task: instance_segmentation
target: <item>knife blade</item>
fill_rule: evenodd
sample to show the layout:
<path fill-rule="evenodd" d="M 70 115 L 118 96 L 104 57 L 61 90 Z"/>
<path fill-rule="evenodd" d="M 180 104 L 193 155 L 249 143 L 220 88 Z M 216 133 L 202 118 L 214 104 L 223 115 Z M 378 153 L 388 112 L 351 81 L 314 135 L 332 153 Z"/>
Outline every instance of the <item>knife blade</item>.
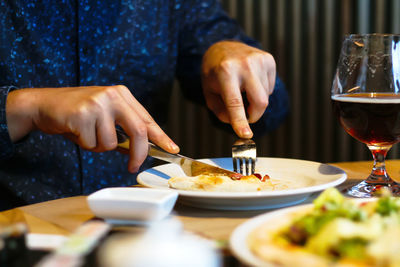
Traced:
<path fill-rule="evenodd" d="M 179 165 L 183 171 L 187 176 L 196 176 L 202 174 L 215 174 L 224 175 L 229 177 L 234 180 L 239 179 L 242 175 L 238 173 L 209 164 L 200 161 L 178 154 L 172 154 L 149 142 L 148 147 L 148 155 L 161 160 Z M 126 133 L 121 130 L 117 129 L 118 145 L 119 150 L 125 153 L 129 151 L 129 138 Z"/>

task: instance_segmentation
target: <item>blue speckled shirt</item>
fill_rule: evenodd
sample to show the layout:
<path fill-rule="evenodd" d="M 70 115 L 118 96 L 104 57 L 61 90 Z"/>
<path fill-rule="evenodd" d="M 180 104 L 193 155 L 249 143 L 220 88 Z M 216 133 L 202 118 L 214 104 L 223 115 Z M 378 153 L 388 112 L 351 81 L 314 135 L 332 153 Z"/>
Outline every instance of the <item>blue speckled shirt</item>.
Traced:
<path fill-rule="evenodd" d="M 98 0 L 56 0 L 2 0 L 0 6 L 0 209 L 58 198 L 89 193 L 107 186 L 128 186 L 136 183 L 136 175 L 127 172 L 127 156 L 114 151 L 99 153 L 86 151 L 62 136 L 34 132 L 16 144 L 12 143 L 8 133 L 5 110 L 6 99 L 9 91 L 24 88 L 123 84 L 127 86 L 134 95 L 161 125 L 165 122 L 167 106 L 174 78 L 178 78 L 186 96 L 199 102 L 203 101 L 200 85 L 200 68 L 202 55 L 212 43 L 225 39 L 236 39 L 255 46 L 255 43 L 241 32 L 236 22 L 229 18 L 221 8 L 217 0 Z M 255 127 L 262 131 L 276 127 L 287 111 L 287 93 L 278 79 L 277 85 L 265 115 Z"/>

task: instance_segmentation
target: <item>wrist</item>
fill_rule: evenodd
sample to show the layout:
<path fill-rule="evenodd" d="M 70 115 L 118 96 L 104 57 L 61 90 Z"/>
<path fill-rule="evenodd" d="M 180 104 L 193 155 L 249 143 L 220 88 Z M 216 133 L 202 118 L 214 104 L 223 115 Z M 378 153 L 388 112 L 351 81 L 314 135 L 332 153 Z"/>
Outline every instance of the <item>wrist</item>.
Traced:
<path fill-rule="evenodd" d="M 33 130 L 33 126 L 32 115 L 34 111 L 34 106 L 32 102 L 32 98 L 30 97 L 32 89 L 19 89 L 10 92 L 7 97 L 6 106 L 6 113 L 7 125 L 11 141 L 16 142 L 21 139 L 27 135 Z"/>

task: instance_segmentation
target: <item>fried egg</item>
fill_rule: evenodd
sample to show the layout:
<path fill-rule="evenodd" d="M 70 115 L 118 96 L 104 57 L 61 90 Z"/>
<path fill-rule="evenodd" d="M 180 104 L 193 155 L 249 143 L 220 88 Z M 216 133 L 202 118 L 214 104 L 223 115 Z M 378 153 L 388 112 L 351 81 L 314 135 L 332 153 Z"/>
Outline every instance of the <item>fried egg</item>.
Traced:
<path fill-rule="evenodd" d="M 190 177 L 173 177 L 168 180 L 169 187 L 180 190 L 197 191 L 220 192 L 250 192 L 265 191 L 282 190 L 287 188 L 287 185 L 281 183 L 277 181 L 273 182 L 270 178 L 263 181 L 253 175 L 245 176 L 242 177 L 238 180 L 234 180 L 227 176 L 223 175 L 214 175 L 208 174 L 206 175 L 201 175 Z"/>

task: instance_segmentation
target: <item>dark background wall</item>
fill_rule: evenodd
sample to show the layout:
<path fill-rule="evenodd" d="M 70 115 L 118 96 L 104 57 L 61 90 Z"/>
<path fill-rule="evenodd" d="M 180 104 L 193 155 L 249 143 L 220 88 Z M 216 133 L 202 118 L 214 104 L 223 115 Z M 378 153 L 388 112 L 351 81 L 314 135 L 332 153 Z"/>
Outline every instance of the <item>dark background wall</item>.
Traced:
<path fill-rule="evenodd" d="M 371 157 L 365 145 L 359 143 L 347 135 L 332 115 L 330 100 L 330 92 L 333 76 L 344 35 L 351 33 L 400 33 L 400 0 L 222 0 L 221 3 L 230 15 L 238 20 L 246 33 L 260 42 L 265 50 L 274 55 L 279 74 L 289 90 L 291 98 L 291 113 L 283 125 L 278 129 L 265 136 L 255 139 L 258 149 L 258 156 L 297 158 L 322 162 L 369 160 Z M 234 134 L 214 128 L 211 124 L 206 110 L 183 99 L 179 89 L 175 88 L 171 101 L 170 119 L 165 131 L 181 146 L 182 153 L 195 158 L 214 157 L 230 157 L 231 146 L 236 138 Z M 399 158 L 399 148 L 396 144 L 391 151 L 388 158 Z"/>

